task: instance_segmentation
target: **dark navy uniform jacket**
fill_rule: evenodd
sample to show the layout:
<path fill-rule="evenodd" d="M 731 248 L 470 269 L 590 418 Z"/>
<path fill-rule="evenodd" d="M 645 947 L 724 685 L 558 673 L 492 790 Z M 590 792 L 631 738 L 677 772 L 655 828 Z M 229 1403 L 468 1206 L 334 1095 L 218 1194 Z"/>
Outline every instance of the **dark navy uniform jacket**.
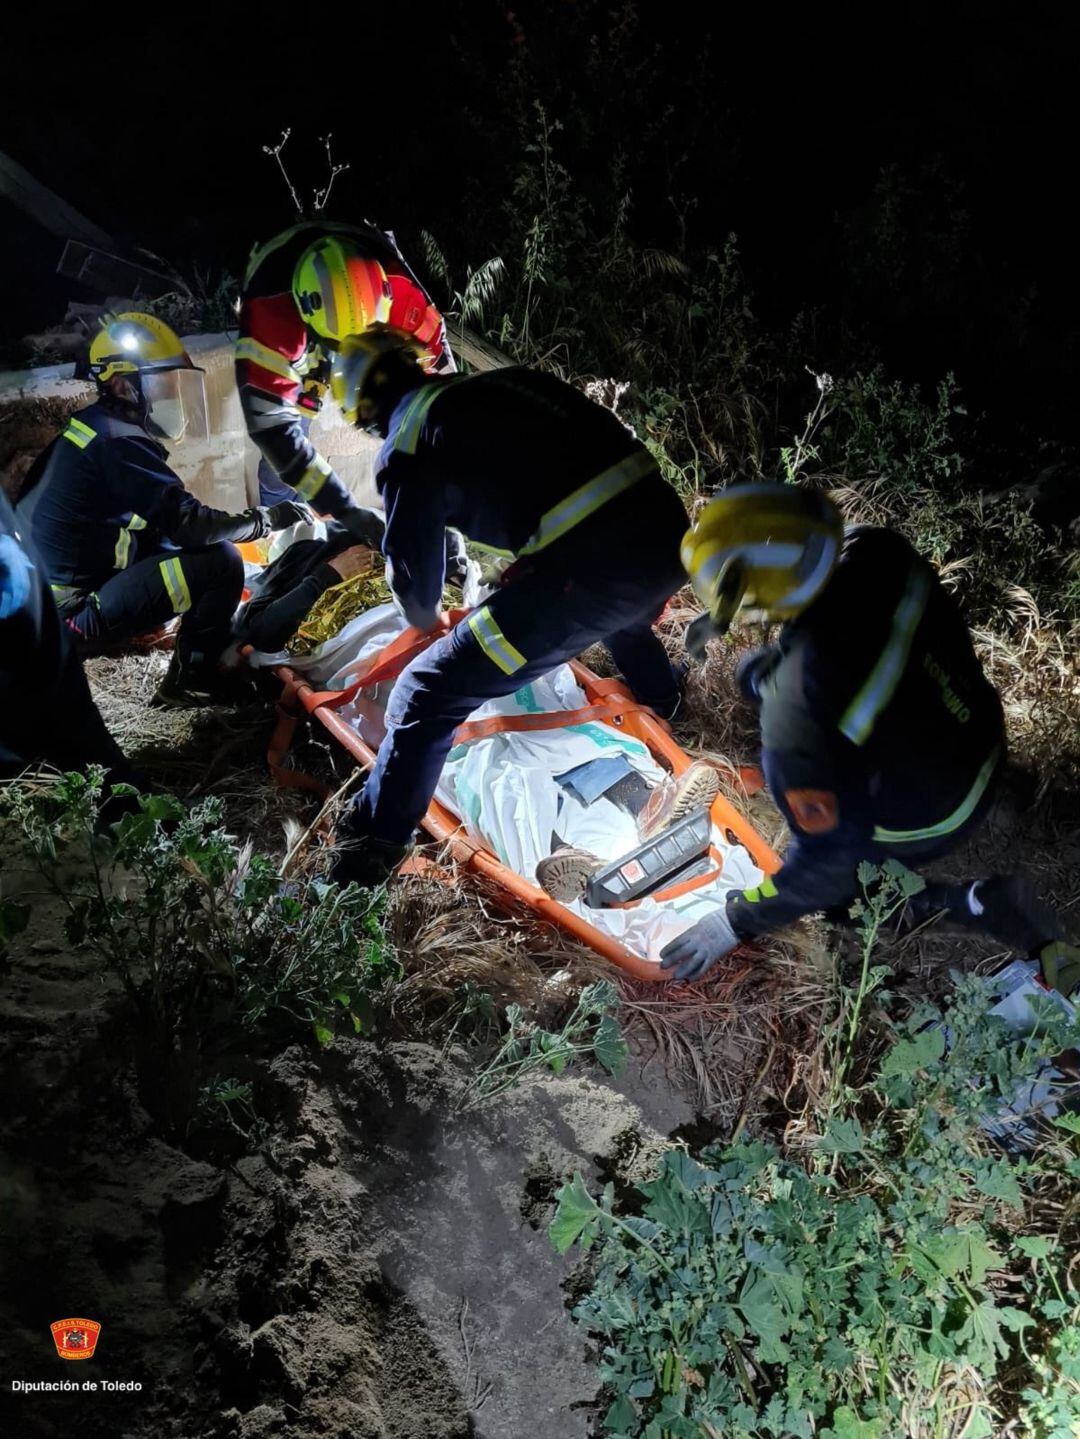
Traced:
<path fill-rule="evenodd" d="M 642 526 L 663 525 L 671 508 L 680 535 L 686 519 L 647 451 L 615 415 L 556 377 L 521 368 L 509 368 L 473 376 L 436 380 L 403 397 L 391 418 L 390 432 L 377 460 L 375 478 L 387 517 L 384 548 L 391 585 L 411 623 L 430 629 L 438 612 L 444 577 L 443 527 L 455 527 L 476 544 L 510 557 L 533 555 L 553 564 L 602 562 L 604 524 L 617 515 L 640 514 Z"/>
<path fill-rule="evenodd" d="M 792 843 L 780 872 L 759 889 L 729 900 L 728 913 L 738 933 L 746 938 L 851 897 L 852 876 L 860 859 L 923 857 L 947 847 L 979 808 L 1004 752 L 1003 719 L 999 697 L 981 669 L 965 622 L 931 566 L 898 533 L 880 528 L 858 527 L 848 531 L 839 563 L 818 601 L 782 632 L 771 667 L 754 684 L 760 708 L 763 768 L 770 791 L 791 827 Z"/>
<path fill-rule="evenodd" d="M 113 407 L 101 401 L 73 415 L 62 433 L 37 460 L 29 475 L 17 510 L 53 586 L 89 594 L 141 558 L 173 549 L 192 548 L 223 540 L 243 541 L 261 536 L 265 526 L 252 510 L 236 516 L 204 506 L 191 495 L 167 463 L 167 451 L 141 426 L 119 417 Z"/>

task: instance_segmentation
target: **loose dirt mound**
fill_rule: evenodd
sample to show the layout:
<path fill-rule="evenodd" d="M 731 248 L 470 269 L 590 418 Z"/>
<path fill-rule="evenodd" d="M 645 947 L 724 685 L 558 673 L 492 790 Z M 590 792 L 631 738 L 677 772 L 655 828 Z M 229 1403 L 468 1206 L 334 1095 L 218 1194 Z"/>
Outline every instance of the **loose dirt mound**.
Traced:
<path fill-rule="evenodd" d="M 0 1079 L 7 1101 L 0 1133 L 4 1240 L 4 1432 L 35 1439 L 64 1434 L 69 1439 L 254 1439 L 334 1435 L 346 1439 L 510 1439 L 523 1434 L 585 1436 L 596 1379 L 565 1307 L 566 1262 L 552 1252 L 544 1229 L 555 1188 L 574 1170 L 621 1179 L 636 1171 L 690 1111 L 649 1077 L 628 1082 L 643 1104 L 585 1077 L 548 1077 L 479 1112 L 457 1113 L 468 1090 L 467 1070 L 425 1044 L 344 1041 L 324 1055 L 302 1043 L 264 1061 L 237 1053 L 220 1061 L 246 1067 L 268 1135 L 262 1152 L 228 1162 L 197 1132 L 168 1144 L 156 1133 L 130 1076 L 118 994 L 83 953 L 66 950 L 48 908 L 36 897 L 32 937 L 12 947 L 0 1002 Z M 77 1315 L 102 1323 L 97 1352 L 86 1364 L 63 1363 L 54 1352 L 49 1323 Z M 12 1381 L 97 1381 L 97 1392 L 12 1393 Z M 142 1385 L 140 1390 L 103 1391 L 104 1381 Z"/>

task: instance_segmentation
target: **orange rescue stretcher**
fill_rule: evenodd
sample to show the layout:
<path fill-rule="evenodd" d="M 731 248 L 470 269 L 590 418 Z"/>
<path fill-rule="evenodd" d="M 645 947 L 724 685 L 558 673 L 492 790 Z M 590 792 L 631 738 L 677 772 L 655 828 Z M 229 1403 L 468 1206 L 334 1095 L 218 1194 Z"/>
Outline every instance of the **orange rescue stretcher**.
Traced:
<path fill-rule="evenodd" d="M 409 628 L 359 668 L 341 690 L 318 690 L 286 664 L 273 670 L 283 687 L 277 703 L 278 720 L 266 757 L 276 784 L 315 790 L 325 796 L 328 790 L 312 777 L 286 766 L 286 757 L 298 724 L 307 716 L 317 721 L 365 770 L 374 764 L 375 752 L 338 713 L 361 691 L 395 679 L 413 658 L 467 614 L 466 610 L 451 610 L 442 629 L 426 633 Z M 433 797 L 421 825 L 431 837 L 447 846 L 458 864 L 488 878 L 511 899 L 562 929 L 638 979 L 655 981 L 669 978 L 654 961 L 645 960 L 502 863 L 490 850 L 467 834 L 458 817 Z M 463 724 L 455 733 L 455 744 L 482 739 L 501 732 L 551 729 L 590 722 L 605 723 L 643 742 L 660 763 L 678 777 L 693 762 L 673 738 L 668 727 L 652 711 L 636 702 L 620 682 L 601 678 L 575 660 L 570 666 L 589 703 L 575 711 L 499 716 Z M 711 822 L 733 843 L 741 843 L 761 870 L 770 875 L 779 868 L 779 858 L 721 793 L 711 806 Z M 719 873 L 720 855 L 711 850 L 716 867 L 705 875 L 654 893 L 651 898 L 662 901 L 713 882 Z"/>

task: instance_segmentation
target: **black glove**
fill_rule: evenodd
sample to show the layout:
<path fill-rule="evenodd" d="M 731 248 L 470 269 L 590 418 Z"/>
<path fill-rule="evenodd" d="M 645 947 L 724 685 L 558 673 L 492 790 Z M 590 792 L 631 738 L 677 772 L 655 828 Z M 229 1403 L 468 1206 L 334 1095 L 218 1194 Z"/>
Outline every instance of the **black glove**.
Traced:
<path fill-rule="evenodd" d="M 743 696 L 752 703 L 760 706 L 762 699 L 760 691 L 761 685 L 777 666 L 783 657 L 779 644 L 772 644 L 746 654 L 738 663 L 735 673 L 736 684 Z"/>
<path fill-rule="evenodd" d="M 468 574 L 468 560 L 465 547 L 464 536 L 457 529 L 447 528 L 445 532 L 445 583 L 459 588 L 463 586 Z"/>
<path fill-rule="evenodd" d="M 259 507 L 259 511 L 264 517 L 270 531 L 276 531 L 288 528 L 299 523 L 314 523 L 316 518 L 312 510 L 302 501 L 287 500 L 269 507 Z"/>
<path fill-rule="evenodd" d="M 377 551 L 382 552 L 385 524 L 383 517 L 375 511 L 355 506 L 346 510 L 338 517 L 338 521 L 358 543 Z"/>

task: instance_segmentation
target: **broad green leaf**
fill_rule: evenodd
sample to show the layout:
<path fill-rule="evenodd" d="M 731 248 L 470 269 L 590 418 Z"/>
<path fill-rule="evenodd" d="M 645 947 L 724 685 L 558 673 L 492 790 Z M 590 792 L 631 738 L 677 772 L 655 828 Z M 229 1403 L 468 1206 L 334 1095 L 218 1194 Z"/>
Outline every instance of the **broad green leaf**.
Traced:
<path fill-rule="evenodd" d="M 603 1418 L 604 1429 L 609 1434 L 632 1433 L 636 1431 L 639 1422 L 637 1413 L 632 1403 L 624 1396 L 620 1396 L 609 1408 Z"/>
<path fill-rule="evenodd" d="M 980 1408 L 972 1410 L 962 1434 L 962 1439 L 994 1439 L 997 1432 L 994 1425 L 984 1410 Z"/>
<path fill-rule="evenodd" d="M 977 1367 L 993 1364 L 995 1356 L 1003 1358 L 1008 1356 L 1008 1346 L 1001 1335 L 999 1312 L 993 1300 L 985 1299 L 969 1310 L 968 1315 L 957 1336 L 959 1342 L 968 1344 L 967 1352 L 971 1360 Z"/>
<path fill-rule="evenodd" d="M 142 797 L 140 802 L 143 812 L 153 821 L 169 821 L 183 819 L 188 812 L 180 801 L 172 795 L 154 794 Z"/>
<path fill-rule="evenodd" d="M 802 1278 L 791 1271 L 781 1274 L 767 1273 L 755 1266 L 748 1274 L 738 1304 L 750 1327 L 761 1342 L 761 1357 L 766 1362 L 785 1362 L 788 1353 L 781 1342 L 790 1329 L 792 1321 L 799 1311 L 802 1299 Z"/>
<path fill-rule="evenodd" d="M 564 1184 L 558 1192 L 556 1213 L 549 1227 L 549 1235 L 554 1248 L 561 1254 L 566 1253 L 572 1245 L 584 1236 L 586 1231 L 601 1214 L 600 1207 L 587 1191 L 580 1172 L 575 1172 L 572 1180 Z"/>
<path fill-rule="evenodd" d="M 333 1042 L 333 1031 L 321 1023 L 315 1022 L 313 1026 L 314 1035 L 320 1047 L 327 1048 L 331 1046 Z"/>
<path fill-rule="evenodd" d="M 664 1171 L 679 1181 L 687 1191 L 692 1192 L 699 1188 L 707 1179 L 707 1171 L 680 1148 L 666 1152 L 663 1161 Z"/>
<path fill-rule="evenodd" d="M 1001 1200 L 1019 1211 L 1023 1206 L 1023 1200 L 1015 1174 L 1007 1164 L 993 1160 L 986 1166 L 980 1166 L 975 1173 L 974 1182 L 978 1191 L 989 1197 Z"/>
<path fill-rule="evenodd" d="M 597 1060 L 609 1074 L 617 1078 L 623 1073 L 628 1057 L 628 1046 L 617 1022 L 611 1015 L 605 1014 L 599 1023 L 593 1043 L 593 1049 Z"/>
<path fill-rule="evenodd" d="M 911 1256 L 913 1260 L 920 1254 L 930 1260 L 935 1270 L 946 1278 L 961 1274 L 974 1284 L 980 1286 L 984 1283 L 988 1271 L 1003 1267 L 1005 1260 L 988 1243 L 982 1230 L 977 1225 L 961 1228 L 947 1228 L 936 1234 L 928 1236 L 912 1249 Z M 915 1268 L 926 1277 L 926 1272 L 916 1263 Z"/>
<path fill-rule="evenodd" d="M 1044 1236 L 1020 1235 L 1014 1241 L 1017 1248 L 1026 1256 L 1033 1259 L 1046 1259 L 1052 1251 L 1052 1242 Z"/>
<path fill-rule="evenodd" d="M 705 1232 L 709 1227 L 709 1214 L 703 1205 L 686 1192 L 677 1180 L 672 1180 L 666 1174 L 655 1180 L 642 1184 L 638 1187 L 648 1200 L 645 1211 L 648 1217 L 663 1227 L 675 1233 L 690 1232 Z"/>
<path fill-rule="evenodd" d="M 818 1144 L 818 1148 L 827 1153 L 846 1154 L 854 1154 L 863 1152 L 865 1148 L 865 1136 L 861 1125 L 857 1118 L 849 1119 L 834 1119 L 829 1120 L 825 1132 Z"/>
<path fill-rule="evenodd" d="M 884 1434 L 884 1420 L 863 1420 L 848 1406 L 844 1405 L 836 1410 L 832 1419 L 832 1427 L 822 1430 L 822 1439 L 881 1439 Z"/>
<path fill-rule="evenodd" d="M 1055 1126 L 1074 1134 L 1080 1134 L 1080 1114 L 1070 1113 L 1065 1113 L 1055 1117 L 1053 1121 Z"/>
<path fill-rule="evenodd" d="M 1020 1332 L 1028 1328 L 1036 1326 L 1037 1322 L 1029 1313 L 1012 1306 L 1003 1306 L 998 1310 L 1001 1323 L 1004 1327 L 1012 1332 Z"/>
<path fill-rule="evenodd" d="M 886 1054 L 879 1073 L 879 1079 L 894 1076 L 910 1076 L 941 1059 L 945 1051 L 945 1034 L 941 1028 L 930 1028 L 923 1031 L 912 1040 L 898 1040 Z"/>

